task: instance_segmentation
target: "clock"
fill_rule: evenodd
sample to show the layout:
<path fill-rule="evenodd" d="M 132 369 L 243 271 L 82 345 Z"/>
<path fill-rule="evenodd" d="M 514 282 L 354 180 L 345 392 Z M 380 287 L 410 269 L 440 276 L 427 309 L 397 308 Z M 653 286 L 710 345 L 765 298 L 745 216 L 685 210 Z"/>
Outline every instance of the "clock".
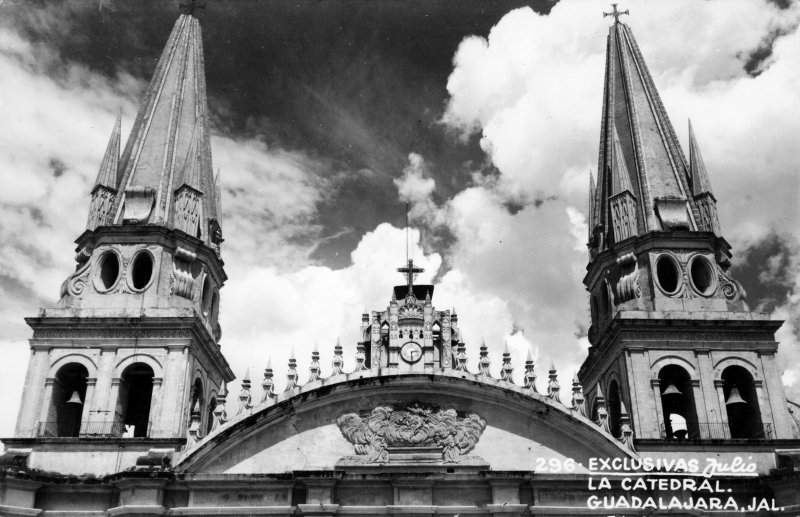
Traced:
<path fill-rule="evenodd" d="M 421 358 L 422 354 L 422 348 L 418 343 L 414 342 L 408 342 L 402 346 L 400 352 L 401 356 L 406 362 L 411 363 L 415 363 Z"/>

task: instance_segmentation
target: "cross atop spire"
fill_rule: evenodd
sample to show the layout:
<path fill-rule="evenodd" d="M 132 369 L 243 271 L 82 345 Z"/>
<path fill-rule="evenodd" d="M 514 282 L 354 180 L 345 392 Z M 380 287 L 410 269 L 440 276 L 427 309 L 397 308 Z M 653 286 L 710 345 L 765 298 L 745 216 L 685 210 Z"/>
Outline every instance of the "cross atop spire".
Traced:
<path fill-rule="evenodd" d="M 181 0 L 179 4 L 179 8 L 182 14 L 186 14 L 192 16 L 195 14 L 195 10 L 200 10 L 204 11 L 206 6 L 206 0 Z"/>
<path fill-rule="evenodd" d="M 617 8 L 618 3 L 612 3 L 612 12 L 610 13 L 603 12 L 604 17 L 610 16 L 614 16 L 615 24 L 619 24 L 619 17 L 622 15 L 630 15 L 629 10 L 619 11 Z"/>
<path fill-rule="evenodd" d="M 409 292 L 412 292 L 411 288 L 418 274 L 424 272 L 424 269 L 419 267 L 415 267 L 412 259 L 408 259 L 408 263 L 406 267 L 397 268 L 397 272 L 403 274 L 406 278 L 407 284 L 409 288 Z"/>

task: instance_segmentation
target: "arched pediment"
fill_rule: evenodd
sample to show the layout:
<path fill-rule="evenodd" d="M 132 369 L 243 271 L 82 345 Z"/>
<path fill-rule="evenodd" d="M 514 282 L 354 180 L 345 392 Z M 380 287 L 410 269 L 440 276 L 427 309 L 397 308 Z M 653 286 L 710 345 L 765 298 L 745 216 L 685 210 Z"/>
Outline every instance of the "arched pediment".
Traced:
<path fill-rule="evenodd" d="M 540 470 L 542 460 L 573 460 L 584 465 L 592 457 L 622 457 L 634 455 L 615 439 L 579 413 L 536 393 L 503 381 L 462 372 L 439 372 L 435 374 L 403 373 L 382 374 L 364 371 L 329 378 L 282 394 L 276 400 L 254 408 L 252 414 L 235 417 L 181 456 L 175 469 L 182 472 L 215 473 L 277 473 L 305 470 L 368 469 L 372 467 L 413 469 L 416 463 L 427 468 L 469 468 L 485 470 Z"/>

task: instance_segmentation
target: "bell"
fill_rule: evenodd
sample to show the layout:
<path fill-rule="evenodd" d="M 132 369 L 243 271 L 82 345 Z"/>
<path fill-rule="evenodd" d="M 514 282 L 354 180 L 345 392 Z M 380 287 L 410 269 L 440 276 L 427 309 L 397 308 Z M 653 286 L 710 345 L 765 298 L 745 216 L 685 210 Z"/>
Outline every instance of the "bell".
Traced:
<path fill-rule="evenodd" d="M 78 392 L 79 391 L 73 391 L 73 392 L 70 398 L 66 403 L 67 404 L 71 404 L 82 405 L 83 403 Z"/>
<path fill-rule="evenodd" d="M 682 395 L 682 391 L 681 393 L 674 384 L 670 384 L 664 391 L 661 396 L 678 396 Z"/>
<path fill-rule="evenodd" d="M 726 406 L 737 404 L 748 404 L 741 396 L 736 386 L 733 386 L 731 390 L 727 400 L 725 401 Z"/>

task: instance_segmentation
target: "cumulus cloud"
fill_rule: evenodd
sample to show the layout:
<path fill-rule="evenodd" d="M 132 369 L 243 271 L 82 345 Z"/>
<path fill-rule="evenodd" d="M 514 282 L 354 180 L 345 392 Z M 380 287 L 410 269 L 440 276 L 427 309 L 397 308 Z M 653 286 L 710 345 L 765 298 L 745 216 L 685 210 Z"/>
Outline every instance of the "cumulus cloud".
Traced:
<path fill-rule="evenodd" d="M 464 140 L 476 135 L 500 176 L 456 195 L 445 207 L 458 242 L 447 262 L 472 282 L 477 293 L 489 293 L 507 301 L 510 318 L 547 353 L 569 365 L 579 364 L 585 354 L 586 299 L 579 285 L 587 259 L 585 251 L 588 172 L 595 164 L 602 101 L 606 24 L 599 23 L 596 5 L 577 0 L 562 0 L 544 17 L 525 7 L 509 12 L 485 37 L 466 37 L 457 50 L 447 87 L 451 97 L 441 121 Z M 796 64 L 800 58 L 799 7 L 795 4 L 785 9 L 759 1 L 639 2 L 625 20 L 632 28 L 679 134 L 684 134 L 685 120 L 691 115 L 719 203 L 724 234 L 736 246 L 758 245 L 769 230 L 797 221 L 798 157 L 791 142 L 800 131 L 800 73 Z M 775 256 L 763 271 L 762 281 L 785 263 L 785 256 Z M 797 340 L 790 324 L 780 332 L 787 340 L 785 353 L 790 355 Z M 526 208 L 512 214 L 502 209 L 510 203 Z M 796 378 L 789 372 L 784 380 Z"/>
<path fill-rule="evenodd" d="M 22 317 L 35 315 L 39 307 L 54 306 L 60 284 L 74 268 L 72 241 L 83 231 L 88 211 L 90 191 L 118 110 L 123 111 L 123 133 L 126 137 L 138 107 L 138 97 L 147 85 L 123 73 L 108 79 L 82 66 L 60 60 L 58 53 L 44 45 L 33 45 L 9 27 L 0 27 L 0 76 L 2 80 L 0 111 L 4 122 L 0 134 L 0 219 L 0 259 L 4 266 L 0 279 L 0 321 L 5 325 L 0 344 L 7 359 L 17 365 L 0 378 L 0 397 L 10 414 L 15 414 L 23 387 L 29 331 Z M 222 134 L 212 137 L 214 162 L 222 174 L 225 245 L 228 274 L 242 280 L 242 287 L 251 285 L 250 267 L 255 263 L 283 270 L 304 266 L 319 229 L 314 223 L 322 182 L 316 173 L 325 165 L 298 152 L 270 148 L 258 139 L 235 140 Z M 0 421 L 0 436 L 12 435 L 14 418 Z"/>

